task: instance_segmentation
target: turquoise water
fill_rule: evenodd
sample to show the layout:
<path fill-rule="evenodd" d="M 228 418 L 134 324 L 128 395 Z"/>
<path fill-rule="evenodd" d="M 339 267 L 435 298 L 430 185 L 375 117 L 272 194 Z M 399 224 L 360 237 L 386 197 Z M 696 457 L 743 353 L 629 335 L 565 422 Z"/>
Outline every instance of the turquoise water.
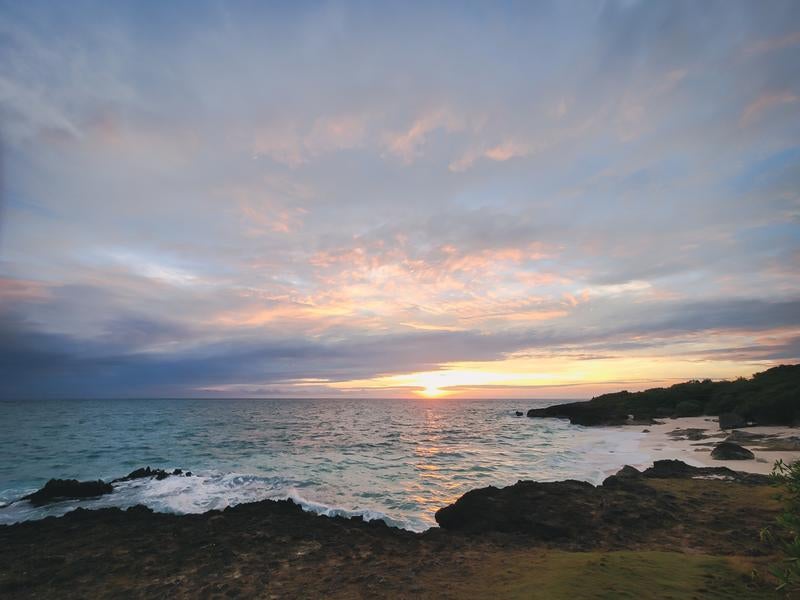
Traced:
<path fill-rule="evenodd" d="M 160 399 L 132 400 L 0 401 L 0 502 L 8 503 L 44 484 L 49 478 L 112 479 L 141 466 L 190 469 L 196 476 L 119 484 L 114 494 L 90 502 L 64 502 L 39 510 L 22 501 L 0 509 L 0 524 L 63 513 L 79 505 L 89 507 L 142 503 L 162 511 L 195 512 L 266 498 L 293 498 L 312 511 L 329 514 L 359 514 L 412 530 L 422 530 L 434 525 L 433 513 L 473 487 L 510 485 L 520 479 L 550 480 L 572 478 L 596 482 L 623 464 L 642 462 L 637 443 L 642 434 L 572 426 L 567 421 L 520 418 L 513 413 L 541 404 L 531 401 L 395 400 Z"/>

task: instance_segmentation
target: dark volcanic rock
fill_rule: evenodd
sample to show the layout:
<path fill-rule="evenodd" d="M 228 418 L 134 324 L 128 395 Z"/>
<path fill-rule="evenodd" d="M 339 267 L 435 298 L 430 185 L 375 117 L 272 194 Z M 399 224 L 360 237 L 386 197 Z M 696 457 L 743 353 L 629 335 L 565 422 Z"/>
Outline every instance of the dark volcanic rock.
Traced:
<path fill-rule="evenodd" d="M 451 505 L 441 509 L 435 515 L 436 520 L 443 529 L 476 532 L 494 531 L 507 532 L 523 532 L 544 540 L 574 538 L 591 526 L 592 516 L 587 506 L 595 488 L 591 484 L 577 481 L 569 481 L 550 483 L 541 483 L 530 481 L 521 481 L 511 487 L 499 489 L 492 486 L 468 492 Z"/>
<path fill-rule="evenodd" d="M 693 479 L 726 479 L 728 484 L 769 485 L 769 476 L 740 473 L 724 467 L 693 467 L 677 460 L 662 460 L 643 472 L 628 466 L 608 478 L 599 486 L 577 481 L 549 482 L 522 481 L 505 488 L 488 487 L 468 492 L 451 505 L 437 511 L 435 517 L 438 524 L 446 530 L 474 533 L 498 532 L 523 534 L 542 541 L 564 543 L 579 547 L 586 547 L 645 539 L 656 531 L 675 526 L 690 517 L 692 506 L 680 506 L 674 494 L 661 492 L 648 480 Z"/>
<path fill-rule="evenodd" d="M 750 444 L 777 437 L 773 434 L 764 434 L 748 432 L 748 431 L 735 430 L 730 432 L 724 440 L 728 442 L 733 442 L 741 444 L 744 443 Z"/>
<path fill-rule="evenodd" d="M 161 469 L 152 469 L 148 466 L 146 467 L 137 469 L 123 477 L 112 480 L 113 483 L 123 482 L 146 478 L 154 478 L 157 480 L 162 480 L 172 475 L 178 476 L 182 473 L 181 469 L 176 469 L 171 473 Z M 191 472 L 185 475 L 190 476 Z"/>
<path fill-rule="evenodd" d="M 701 468 L 691 466 L 679 460 L 669 459 L 655 461 L 653 467 L 646 469 L 643 473 L 644 476 L 650 478 L 665 478 L 674 479 L 687 478 L 703 474 L 705 474 Z M 729 471 L 729 469 L 724 470 Z"/>
<path fill-rule="evenodd" d="M 41 506 L 53 502 L 70 499 L 80 499 L 96 497 L 113 492 L 113 488 L 110 484 L 106 483 L 101 480 L 93 481 L 84 481 L 55 479 L 51 479 L 39 490 L 22 498 L 28 500 L 35 506 Z"/>
<path fill-rule="evenodd" d="M 523 412 L 521 411 L 516 411 L 515 414 L 515 416 L 523 416 Z"/>
<path fill-rule="evenodd" d="M 717 444 L 711 452 L 711 457 L 717 460 L 751 460 L 755 458 L 754 454 L 749 450 L 733 442 L 724 441 Z"/>
<path fill-rule="evenodd" d="M 767 485 L 771 483 L 770 477 L 766 475 L 735 471 L 726 467 L 693 467 L 679 460 L 672 459 L 655 461 L 654 466 L 644 471 L 643 476 L 650 479 L 695 479 L 722 478 L 740 483 L 751 485 Z"/>
<path fill-rule="evenodd" d="M 600 407 L 586 401 L 552 406 L 540 409 L 530 409 L 526 415 L 531 418 L 562 418 L 569 419 L 572 424 L 588 426 L 599 425 L 622 425 L 628 423 L 628 414 L 624 412 L 614 412 L 605 407 Z"/>
<path fill-rule="evenodd" d="M 628 488 L 637 485 L 643 477 L 642 473 L 635 468 L 631 466 L 626 465 L 614 475 L 610 476 L 603 481 L 602 486 L 609 488 L 617 487 L 622 488 Z"/>
<path fill-rule="evenodd" d="M 512 486 L 500 489 L 489 487 L 468 492 L 453 504 L 438 511 L 435 516 L 437 523 L 446 530 L 474 533 L 498 532 L 523 534 L 542 541 L 566 543 L 579 547 L 592 547 L 602 543 L 624 538 L 629 540 L 642 538 L 647 531 L 675 523 L 673 500 L 669 495 L 660 495 L 653 489 L 645 485 L 635 469 L 629 468 L 611 478 L 608 485 L 596 486 L 580 481 L 545 482 L 521 481 Z"/>
<path fill-rule="evenodd" d="M 719 415 L 719 429 L 725 430 L 746 427 L 748 422 L 740 415 L 733 413 L 724 413 Z"/>
<path fill-rule="evenodd" d="M 704 432 L 707 430 L 700 428 L 687 428 L 685 429 L 676 429 L 668 433 L 669 436 L 675 439 L 684 439 L 692 441 L 699 441 L 704 439 L 707 437 Z"/>

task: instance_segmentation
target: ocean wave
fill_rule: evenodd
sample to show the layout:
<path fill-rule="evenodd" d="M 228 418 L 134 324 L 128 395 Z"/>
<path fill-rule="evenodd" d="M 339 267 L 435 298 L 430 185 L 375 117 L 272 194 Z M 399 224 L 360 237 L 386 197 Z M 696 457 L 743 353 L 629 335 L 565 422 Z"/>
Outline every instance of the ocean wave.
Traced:
<path fill-rule="evenodd" d="M 17 500 L 0 507 L 0 525 L 63 515 L 77 508 L 95 509 L 111 507 L 126 508 L 137 505 L 143 505 L 155 511 L 179 514 L 196 514 L 262 500 L 291 500 L 306 511 L 329 517 L 360 517 L 366 521 L 381 520 L 389 526 L 419 532 L 429 529 L 430 525 L 419 519 L 406 519 L 394 518 L 386 513 L 375 509 L 354 507 L 347 508 L 309 499 L 298 491 L 305 483 L 278 477 L 266 477 L 237 473 L 215 473 L 211 472 L 187 476 L 172 476 L 161 480 L 153 479 L 139 479 L 114 484 L 114 493 L 94 499 L 84 500 L 66 500 L 37 508 L 25 500 Z"/>

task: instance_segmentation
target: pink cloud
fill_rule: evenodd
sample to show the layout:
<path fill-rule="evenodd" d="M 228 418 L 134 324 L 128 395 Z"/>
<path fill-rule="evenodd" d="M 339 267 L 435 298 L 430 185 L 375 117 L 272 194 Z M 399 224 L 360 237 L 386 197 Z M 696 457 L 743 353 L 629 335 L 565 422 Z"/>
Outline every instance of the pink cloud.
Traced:
<path fill-rule="evenodd" d="M 464 130 L 466 121 L 449 109 L 442 108 L 425 114 L 414 121 L 410 128 L 403 132 L 393 134 L 386 136 L 385 145 L 387 150 L 392 154 L 398 157 L 405 163 L 410 164 L 416 157 L 425 143 L 428 134 L 438 129 L 444 129 L 450 133 Z"/>
<path fill-rule="evenodd" d="M 749 56 L 758 55 L 780 49 L 791 47 L 800 44 L 800 31 L 795 31 L 782 36 L 762 40 L 746 47 L 744 51 L 745 55 Z"/>
<path fill-rule="evenodd" d="M 760 117 L 762 113 L 769 110 L 785 104 L 791 104 L 797 102 L 798 98 L 793 92 L 786 91 L 780 92 L 770 92 L 764 93 L 746 107 L 742 113 L 740 119 L 740 125 L 744 126 L 748 125 Z"/>
<path fill-rule="evenodd" d="M 278 162 L 294 168 L 298 167 L 323 154 L 360 147 L 365 143 L 368 131 L 368 115 L 345 114 L 320 117 L 314 120 L 310 125 L 294 122 L 277 122 L 266 125 L 258 131 L 252 143 L 253 157 L 266 156 Z"/>
<path fill-rule="evenodd" d="M 533 147 L 529 144 L 511 140 L 507 140 L 497 145 L 486 148 L 472 148 L 468 150 L 459 158 L 451 162 L 448 168 L 453 172 L 462 172 L 467 170 L 472 167 L 477 160 L 484 158 L 498 162 L 503 162 L 514 158 L 525 157 L 532 153 Z"/>
<path fill-rule="evenodd" d="M 0 278 L 0 299 L 4 300 L 29 301 L 43 300 L 50 297 L 50 293 L 46 285 L 40 282 L 30 280 L 7 278 Z"/>
<path fill-rule="evenodd" d="M 272 176 L 264 179 L 260 186 L 237 186 L 218 190 L 217 194 L 230 201 L 237 207 L 246 234 L 252 236 L 262 235 L 268 232 L 289 233 L 300 228 L 307 211 L 302 204 L 313 196 L 313 192 L 310 188 L 279 177 Z"/>
<path fill-rule="evenodd" d="M 521 157 L 525 156 L 530 152 L 530 148 L 527 144 L 523 144 L 512 141 L 508 141 L 489 149 L 484 154 L 484 156 L 495 161 L 505 161 L 515 157 Z"/>

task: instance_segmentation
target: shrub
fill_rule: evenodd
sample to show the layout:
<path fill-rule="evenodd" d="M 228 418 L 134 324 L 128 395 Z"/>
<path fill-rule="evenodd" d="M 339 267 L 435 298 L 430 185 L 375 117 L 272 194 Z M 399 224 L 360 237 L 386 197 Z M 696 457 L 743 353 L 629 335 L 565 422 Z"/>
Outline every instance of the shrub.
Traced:
<path fill-rule="evenodd" d="M 778 517 L 778 526 L 787 535 L 784 544 L 784 561 L 782 565 L 777 565 L 771 571 L 779 581 L 778 589 L 791 594 L 800 592 L 800 461 L 796 461 L 788 465 L 779 459 L 773 469 L 772 476 L 776 482 L 782 484 L 785 490 L 784 498 L 786 502 L 785 511 Z"/>
<path fill-rule="evenodd" d="M 704 411 L 704 406 L 696 402 L 686 401 L 681 401 L 676 405 L 675 412 L 675 416 L 680 417 L 689 417 L 702 415 Z"/>

